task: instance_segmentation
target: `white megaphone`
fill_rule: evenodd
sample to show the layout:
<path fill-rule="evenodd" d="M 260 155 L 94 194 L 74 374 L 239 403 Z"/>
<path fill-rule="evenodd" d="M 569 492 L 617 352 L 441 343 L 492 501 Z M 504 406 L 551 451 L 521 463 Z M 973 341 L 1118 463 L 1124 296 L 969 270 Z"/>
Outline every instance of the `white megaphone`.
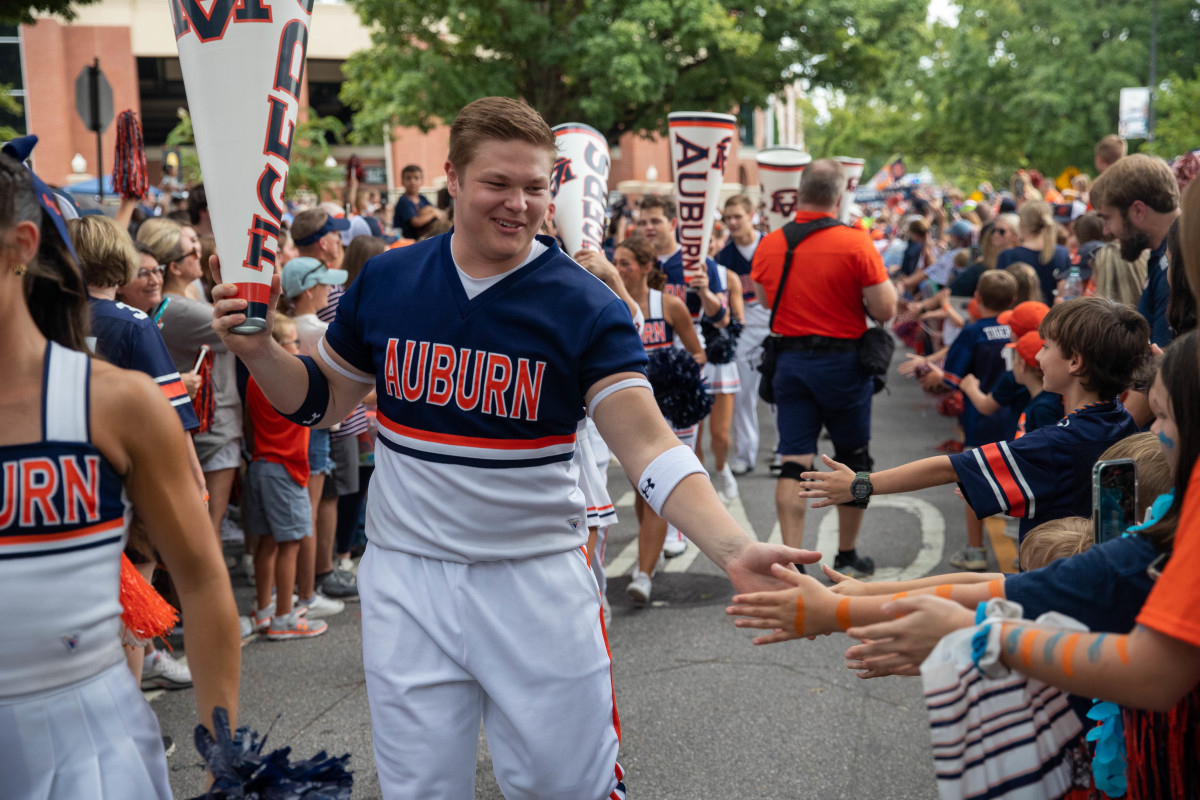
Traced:
<path fill-rule="evenodd" d="M 211 0 L 206 11 L 199 0 L 169 0 L 197 151 L 201 165 L 223 282 L 236 284 L 241 298 L 247 299 L 246 322 L 232 329 L 238 333 L 254 333 L 264 329 L 281 221 L 286 208 L 283 197 L 298 112 L 313 0 Z"/>
<path fill-rule="evenodd" d="M 707 112 L 677 112 L 668 114 L 672 170 L 674 176 L 678 224 L 677 231 L 682 251 L 682 261 L 685 281 L 704 273 L 713 220 L 718 207 L 725 169 L 733 147 L 736 116 Z"/>
<path fill-rule="evenodd" d="M 834 160 L 841 165 L 846 177 L 846 185 L 842 200 L 840 212 L 840 218 L 843 223 L 850 223 L 850 210 L 855 200 L 855 194 L 864 169 L 865 161 L 858 158 L 838 156 Z"/>
<path fill-rule="evenodd" d="M 811 156 L 798 148 L 783 146 L 763 149 L 756 156 L 760 186 L 770 229 L 776 230 L 794 218 L 798 202 L 799 187 L 804 168 L 811 162 Z"/>
<path fill-rule="evenodd" d="M 610 166 L 609 148 L 604 137 L 595 129 L 580 123 L 567 123 L 553 127 L 558 147 L 558 154 L 551 178 L 551 192 L 555 206 L 555 224 L 569 255 L 583 249 L 602 251 L 607 222 L 608 178 Z"/>

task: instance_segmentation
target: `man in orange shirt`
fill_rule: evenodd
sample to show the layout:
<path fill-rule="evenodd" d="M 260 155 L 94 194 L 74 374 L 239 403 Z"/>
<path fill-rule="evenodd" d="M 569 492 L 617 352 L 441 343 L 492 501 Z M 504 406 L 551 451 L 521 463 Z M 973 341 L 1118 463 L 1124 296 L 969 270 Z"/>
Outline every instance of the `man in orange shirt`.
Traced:
<path fill-rule="evenodd" d="M 895 315 L 897 298 L 880 256 L 867 234 L 842 224 L 813 232 L 795 248 L 791 269 L 776 312 L 772 332 L 783 336 L 774 379 L 780 456 L 784 462 L 776 492 L 777 513 L 784 543 L 797 548 L 803 537 L 807 501 L 798 497 L 801 473 L 812 468 L 820 429 L 827 428 L 834 444 L 835 458 L 858 472 L 869 473 L 873 463 L 868 451 L 873 378 L 858 364 L 857 341 L 867 330 L 866 314 L 883 323 Z M 819 160 L 806 167 L 800 187 L 795 223 L 804 223 L 838 215 L 846 181 L 841 167 L 834 160 Z M 866 495 L 839 508 L 839 549 L 834 568 L 860 577 L 874 573 L 873 560 L 857 554 L 856 541 L 871 485 L 866 481 Z M 787 247 L 783 228 L 765 236 L 754 255 L 751 276 L 763 306 L 774 307 Z"/>

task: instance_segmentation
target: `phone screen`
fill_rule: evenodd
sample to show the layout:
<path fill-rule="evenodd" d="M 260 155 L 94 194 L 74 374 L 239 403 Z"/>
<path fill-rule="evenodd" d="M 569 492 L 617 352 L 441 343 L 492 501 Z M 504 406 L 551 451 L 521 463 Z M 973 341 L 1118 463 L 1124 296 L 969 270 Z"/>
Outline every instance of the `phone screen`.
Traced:
<path fill-rule="evenodd" d="M 1096 544 L 1120 537 L 1131 526 L 1137 524 L 1137 481 L 1135 464 L 1129 459 L 1096 462 L 1093 473 L 1093 514 Z"/>

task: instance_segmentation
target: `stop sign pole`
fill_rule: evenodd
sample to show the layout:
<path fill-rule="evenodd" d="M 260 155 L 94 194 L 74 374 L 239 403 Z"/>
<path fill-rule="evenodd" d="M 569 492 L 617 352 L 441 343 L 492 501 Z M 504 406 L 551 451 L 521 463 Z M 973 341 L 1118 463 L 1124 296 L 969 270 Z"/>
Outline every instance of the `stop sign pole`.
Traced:
<path fill-rule="evenodd" d="M 87 129 L 96 133 L 98 197 L 102 202 L 104 197 L 103 179 L 104 175 L 103 160 L 102 134 L 113 118 L 113 103 L 111 87 L 99 66 L 99 59 L 95 58 L 92 65 L 84 67 L 76 81 L 76 108 Z"/>

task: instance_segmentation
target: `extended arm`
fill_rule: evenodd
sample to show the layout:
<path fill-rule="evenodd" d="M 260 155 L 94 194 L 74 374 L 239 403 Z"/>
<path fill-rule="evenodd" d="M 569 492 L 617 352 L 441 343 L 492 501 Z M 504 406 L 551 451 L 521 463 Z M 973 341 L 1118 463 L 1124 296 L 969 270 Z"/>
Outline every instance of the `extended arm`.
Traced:
<path fill-rule="evenodd" d="M 684 478 L 668 496 L 662 510 L 662 516 L 687 534 L 706 555 L 726 573 L 738 591 L 756 591 L 783 587 L 783 583 L 771 573 L 771 564 L 811 563 L 819 559 L 819 553 L 754 541 L 733 519 L 718 497 L 706 474 L 696 473 Z M 667 450 L 681 445 L 663 419 L 650 391 L 642 386 L 615 391 L 594 408 L 593 417 L 602 436 L 618 459 L 635 486 L 640 484 L 647 467 Z M 599 381 L 588 390 L 586 398 L 588 402 L 605 388 L 622 380 L 639 377 L 636 373 L 618 373 Z"/>
<path fill-rule="evenodd" d="M 128 372 L 97 363 L 94 367 L 93 416 L 105 424 L 93 426 L 96 444 L 123 476 L 128 495 L 173 577 L 186 618 L 185 641 L 194 678 L 200 721 L 212 731 L 212 708 L 219 705 L 229 710 L 230 722 L 236 728 L 240 658 L 240 633 L 231 585 L 218 543 L 213 537 L 205 510 L 187 464 L 185 435 L 176 415 L 152 381 L 140 373 Z"/>
<path fill-rule="evenodd" d="M 1130 707 L 1162 711 L 1170 709 L 1200 682 L 1200 649 L 1140 625 L 1131 634 L 1081 633 L 1024 622 L 1001 623 L 1002 664 L 1076 695 L 1099 698 Z M 853 628 L 848 632 L 853 638 L 868 639 L 872 642 L 851 648 L 847 655 L 877 669 L 895 665 L 920 663 L 940 638 L 951 631 L 974 625 L 974 613 L 935 597 L 905 598 L 885 606 L 883 612 L 901 616 L 889 622 Z"/>
<path fill-rule="evenodd" d="M 271 336 L 275 306 L 281 291 L 279 275 L 272 277 L 265 330 L 252 335 L 233 334 L 230 328 L 245 321 L 246 300 L 237 298 L 237 286 L 220 282 L 219 260 L 214 255 L 211 260 L 212 272 L 218 283 L 213 289 L 214 309 L 212 327 L 228 349 L 242 359 L 267 398 L 278 411 L 286 416 L 299 410 L 309 397 L 311 387 L 308 369 L 299 357 L 289 354 Z M 329 361 L 320 351 L 311 356 L 328 387 L 328 400 L 323 417 L 312 427 L 329 427 L 345 419 L 374 386 L 374 380 L 349 364 L 330 348 L 321 346 Z"/>
<path fill-rule="evenodd" d="M 898 494 L 956 482 L 957 475 L 948 456 L 935 456 L 871 474 L 870 478 L 873 488 L 873 494 Z M 799 491 L 799 497 L 818 499 L 813 508 L 845 503 L 853 500 L 850 488 L 856 473 L 848 467 L 823 454 L 822 459 L 831 472 L 804 472 L 801 477 L 810 488 Z"/>
<path fill-rule="evenodd" d="M 1004 573 L 985 573 L 965 572 L 934 575 L 903 581 L 862 581 L 854 579 L 823 566 L 824 573 L 835 583 L 831 591 L 849 596 L 891 596 L 901 592 L 913 592 L 917 590 L 930 589 L 949 584 L 985 584 L 997 580 L 1003 581 Z"/>
<path fill-rule="evenodd" d="M 910 591 L 901 591 L 889 597 L 875 596 L 851 597 L 833 592 L 811 577 L 778 568 L 775 576 L 792 585 L 788 589 L 735 596 L 726 614 L 742 617 L 734 623 L 739 627 L 772 630 L 773 633 L 755 639 L 754 644 L 768 644 L 806 636 L 821 635 L 894 619 L 895 614 L 890 609 L 893 602 L 910 595 L 927 594 L 952 600 L 973 609 L 977 604 L 993 597 L 1003 597 L 1003 578 L 984 584 L 946 584 Z"/>

